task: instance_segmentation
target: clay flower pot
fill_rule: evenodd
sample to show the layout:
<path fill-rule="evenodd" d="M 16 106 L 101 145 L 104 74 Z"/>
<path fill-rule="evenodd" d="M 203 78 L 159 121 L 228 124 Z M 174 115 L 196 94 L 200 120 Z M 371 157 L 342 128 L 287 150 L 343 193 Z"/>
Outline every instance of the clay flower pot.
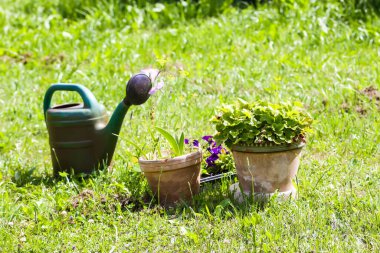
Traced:
<path fill-rule="evenodd" d="M 237 172 L 240 188 L 236 184 L 231 187 L 231 190 L 235 190 L 235 196 L 238 200 L 242 198 L 240 190 L 241 188 L 245 195 L 253 194 L 255 199 L 266 199 L 271 196 L 276 192 L 283 198 L 296 197 L 296 191 L 292 181 L 296 174 L 300 163 L 301 151 L 304 145 L 303 143 L 298 145 L 286 146 L 232 146 L 232 150 Z"/>
<path fill-rule="evenodd" d="M 147 160 L 140 158 L 139 163 L 141 169 L 147 179 L 150 186 L 153 192 L 158 198 L 159 203 L 165 206 L 171 205 L 181 200 L 187 201 L 191 199 L 193 195 L 198 194 L 200 189 L 200 182 L 201 168 L 202 154 L 200 150 L 197 150 L 196 152 L 173 158 L 157 160 Z"/>

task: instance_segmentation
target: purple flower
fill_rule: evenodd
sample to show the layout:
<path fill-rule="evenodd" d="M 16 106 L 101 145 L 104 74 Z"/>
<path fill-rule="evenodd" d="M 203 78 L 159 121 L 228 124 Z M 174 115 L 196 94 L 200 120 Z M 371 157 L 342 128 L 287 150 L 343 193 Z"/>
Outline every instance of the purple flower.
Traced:
<path fill-rule="evenodd" d="M 213 154 L 220 154 L 222 150 L 222 146 L 220 145 L 215 148 L 212 148 L 210 152 Z"/>
<path fill-rule="evenodd" d="M 199 141 L 198 140 L 194 140 L 193 143 L 193 144 L 195 147 L 199 147 Z"/>
<path fill-rule="evenodd" d="M 159 76 L 160 72 L 160 70 L 159 69 L 147 68 L 146 69 L 142 69 L 141 72 L 141 73 L 146 75 L 150 78 L 152 82 L 155 82 L 156 78 Z"/>
<path fill-rule="evenodd" d="M 204 136 L 203 135 L 202 139 L 210 143 L 213 141 L 212 138 L 214 136 L 208 135 Z"/>
<path fill-rule="evenodd" d="M 216 154 L 215 153 L 211 154 L 206 160 L 206 164 L 207 162 L 208 167 L 212 167 L 215 166 L 215 161 L 219 159 L 219 156 Z"/>
<path fill-rule="evenodd" d="M 187 145 L 189 144 L 189 139 L 185 138 L 187 139 L 184 139 L 184 143 Z"/>
<path fill-rule="evenodd" d="M 164 83 L 165 82 L 161 81 L 159 82 L 154 86 L 153 86 L 149 92 L 149 95 L 153 95 L 154 94 L 159 90 L 163 88 L 164 84 Z"/>

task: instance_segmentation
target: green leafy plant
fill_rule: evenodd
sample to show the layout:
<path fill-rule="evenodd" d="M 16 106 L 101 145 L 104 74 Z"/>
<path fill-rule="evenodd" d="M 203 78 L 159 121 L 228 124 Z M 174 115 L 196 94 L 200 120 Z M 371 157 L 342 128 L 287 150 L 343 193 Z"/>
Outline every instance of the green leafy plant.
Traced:
<path fill-rule="evenodd" d="M 185 148 L 184 145 L 184 133 L 182 132 L 180 136 L 174 136 L 172 135 L 167 131 L 161 128 L 157 127 L 156 126 L 156 130 L 167 140 L 171 147 L 171 153 L 175 156 L 179 156 L 184 155 Z"/>
<path fill-rule="evenodd" d="M 312 121 L 311 117 L 302 109 L 300 103 L 283 103 L 275 104 L 261 101 L 250 103 L 240 99 L 236 103 L 229 105 L 224 105 L 219 108 L 217 114 L 211 120 L 215 125 L 217 133 L 214 137 L 218 142 L 224 142 L 229 147 L 234 144 L 253 145 L 282 145 L 305 142 L 305 134 L 309 131 Z"/>

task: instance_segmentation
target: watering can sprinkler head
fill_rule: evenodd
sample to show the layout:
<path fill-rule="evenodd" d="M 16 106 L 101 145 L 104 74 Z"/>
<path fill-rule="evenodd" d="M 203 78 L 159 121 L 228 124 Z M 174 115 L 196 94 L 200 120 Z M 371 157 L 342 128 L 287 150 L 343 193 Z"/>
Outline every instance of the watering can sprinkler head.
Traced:
<path fill-rule="evenodd" d="M 123 101 L 126 105 L 140 105 L 144 103 L 148 100 L 150 96 L 149 92 L 152 88 L 152 81 L 150 77 L 145 74 L 141 73 L 133 76 L 132 77 L 128 82 L 126 88 L 126 96 Z"/>

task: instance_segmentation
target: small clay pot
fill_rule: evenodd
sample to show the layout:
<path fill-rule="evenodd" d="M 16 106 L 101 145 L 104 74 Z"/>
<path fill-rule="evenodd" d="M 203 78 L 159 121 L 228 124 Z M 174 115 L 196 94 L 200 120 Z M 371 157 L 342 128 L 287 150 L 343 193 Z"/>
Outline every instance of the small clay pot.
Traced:
<path fill-rule="evenodd" d="M 286 198 L 290 196 L 294 198 L 296 195 L 296 191 L 292 181 L 296 174 L 300 163 L 301 151 L 304 144 L 297 144 L 299 145 L 285 146 L 260 147 L 240 146 L 232 146 L 232 151 L 239 181 L 241 188 L 246 195 L 254 194 L 255 198 L 266 198 L 271 196 L 278 191 L 278 195 Z M 236 190 L 236 186 L 231 187 Z"/>
<path fill-rule="evenodd" d="M 158 198 L 159 203 L 165 206 L 170 206 L 181 200 L 188 201 L 195 195 L 199 193 L 200 187 L 201 164 L 202 158 L 202 154 L 200 150 L 197 150 L 196 152 L 173 158 L 157 160 L 146 160 L 142 158 L 139 159 L 139 164 L 142 171 L 147 179 L 150 186 L 153 192 Z"/>

